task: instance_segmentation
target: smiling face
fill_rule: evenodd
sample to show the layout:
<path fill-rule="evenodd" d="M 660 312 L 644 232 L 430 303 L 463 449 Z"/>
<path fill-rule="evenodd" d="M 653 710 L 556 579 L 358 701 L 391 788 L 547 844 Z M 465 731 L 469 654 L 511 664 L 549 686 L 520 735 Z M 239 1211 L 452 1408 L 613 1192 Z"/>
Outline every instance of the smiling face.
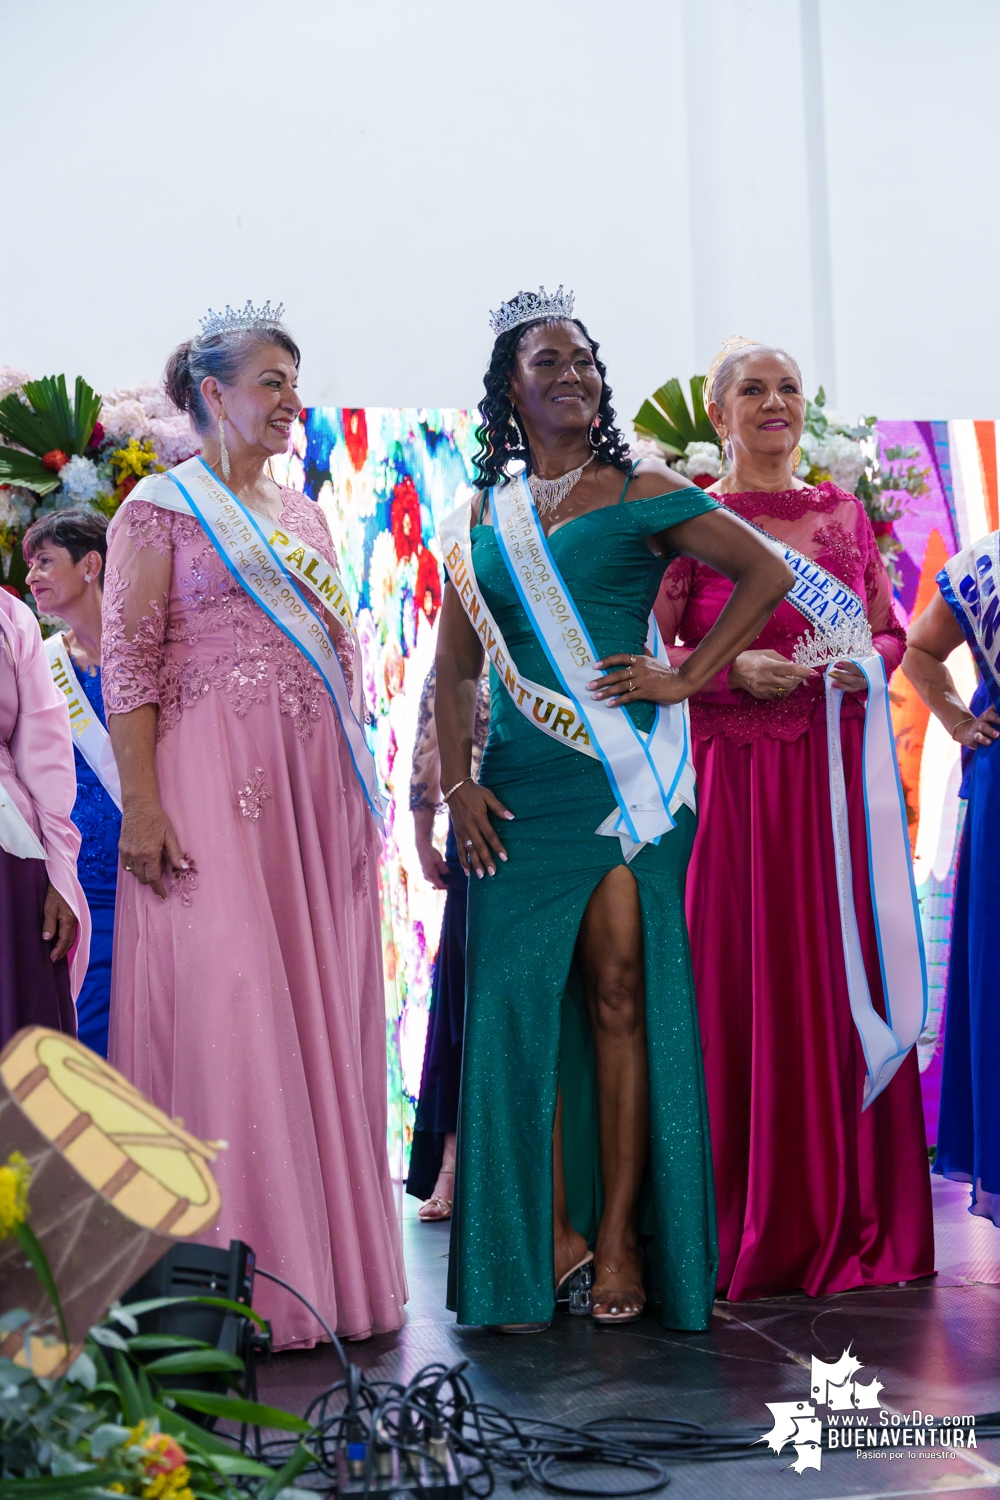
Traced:
<path fill-rule="evenodd" d="M 74 562 L 70 550 L 46 540 L 31 554 L 27 582 L 41 613 L 65 617 L 65 609 L 70 608 L 91 588 L 101 588 L 97 582 L 103 562 L 100 553 L 88 552 L 78 562 Z"/>
<path fill-rule="evenodd" d="M 528 430 L 529 442 L 533 434 L 543 441 L 576 432 L 584 437 L 598 412 L 603 386 L 588 340 L 577 325 L 568 319 L 530 327 L 520 342 L 510 383 L 510 398 Z"/>
<path fill-rule="evenodd" d="M 783 457 L 791 454 L 801 438 L 805 411 L 805 400 L 798 371 L 790 357 L 776 350 L 751 351 L 739 364 L 735 377 L 725 390 L 721 405 L 713 399 L 709 406 L 709 415 L 723 439 L 731 438 L 737 457 L 742 453 L 751 457 Z"/>
<path fill-rule="evenodd" d="M 249 452 L 255 450 L 266 456 L 283 453 L 287 450 L 291 426 L 301 408 L 297 392 L 298 370 L 293 357 L 279 345 L 255 344 L 251 348 L 239 374 L 233 383 L 224 385 L 211 376 L 202 381 L 201 390 L 216 423 L 221 409 L 225 416 L 227 445 Z"/>

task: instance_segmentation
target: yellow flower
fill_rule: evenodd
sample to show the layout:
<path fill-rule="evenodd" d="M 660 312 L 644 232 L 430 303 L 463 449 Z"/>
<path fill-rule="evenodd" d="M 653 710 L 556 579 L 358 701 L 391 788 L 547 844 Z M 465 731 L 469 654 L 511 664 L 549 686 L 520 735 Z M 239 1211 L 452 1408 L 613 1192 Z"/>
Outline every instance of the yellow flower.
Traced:
<path fill-rule="evenodd" d="M 159 461 L 151 440 L 145 438 L 141 443 L 133 436 L 127 445 L 112 452 L 110 462 L 115 472 L 116 484 L 121 485 L 128 476 L 140 479 L 155 471 L 162 471 L 162 466 Z"/>
<path fill-rule="evenodd" d="M 6 1165 L 0 1167 L 0 1241 L 6 1238 L 18 1224 L 23 1223 L 29 1212 L 27 1196 L 31 1172 L 28 1164 L 20 1152 L 15 1151 L 9 1155 Z"/>

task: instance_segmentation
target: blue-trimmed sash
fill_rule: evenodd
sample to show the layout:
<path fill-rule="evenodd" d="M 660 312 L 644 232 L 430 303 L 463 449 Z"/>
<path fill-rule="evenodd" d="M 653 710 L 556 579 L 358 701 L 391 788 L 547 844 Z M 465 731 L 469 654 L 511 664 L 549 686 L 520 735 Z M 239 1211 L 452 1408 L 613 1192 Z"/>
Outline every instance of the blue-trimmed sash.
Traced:
<path fill-rule="evenodd" d="M 120 812 L 122 808 L 120 780 L 108 732 L 91 706 L 78 679 L 69 649 L 61 632 L 55 632 L 43 643 L 55 684 L 66 698 L 69 711 L 70 726 L 75 745 Z"/>
<path fill-rule="evenodd" d="M 865 602 L 847 585 L 805 555 L 755 526 L 779 547 L 797 580 L 787 598 L 813 626 L 812 635 L 800 643 L 793 654 L 799 664 L 825 667 L 826 710 L 832 822 L 841 928 L 851 1012 L 865 1056 L 866 1072 L 862 1108 L 867 1108 L 889 1083 L 923 1029 L 927 1005 L 927 975 L 902 786 L 898 768 L 884 663 L 874 648 Z M 830 675 L 835 664 L 849 660 L 857 665 L 868 681 L 863 748 L 863 786 L 870 885 L 886 1014 L 884 1021 L 873 1006 L 859 935 L 853 889 L 852 862 L 840 724 L 843 693 Z"/>
<path fill-rule="evenodd" d="M 312 596 L 347 624 L 349 607 L 342 585 L 330 565 L 320 558 L 332 591 L 327 595 L 315 568 L 313 577 L 304 577 L 300 565 L 280 553 L 301 551 L 303 567 L 317 554 L 286 532 L 274 531 L 269 539 L 261 527 L 261 519 L 218 479 L 202 458 L 195 456 L 165 474 L 148 477 L 133 489 L 127 501 L 143 500 L 163 508 L 193 515 L 200 523 L 229 571 L 272 621 L 289 637 L 319 674 L 331 696 L 351 757 L 354 770 L 379 829 L 383 827 L 385 803 L 378 785 L 374 758 L 353 709 L 341 664 L 327 628 L 296 587 L 300 581 Z"/>
<path fill-rule="evenodd" d="M 1000 713 L 1000 532 L 994 531 L 952 557 L 937 576 L 937 583 L 964 634 L 987 687 L 994 708 Z"/>
<path fill-rule="evenodd" d="M 693 799 L 693 779 L 688 771 L 689 733 L 686 705 L 658 706 L 652 731 L 647 735 L 638 730 L 625 710 L 592 699 L 587 683 L 594 677 L 599 656 L 583 619 L 557 567 L 549 543 L 542 530 L 524 473 L 491 490 L 498 546 L 526 614 L 573 711 L 585 729 L 590 748 L 602 762 L 618 806 L 596 831 L 600 834 L 619 837 L 627 860 L 645 843 L 657 841 L 675 826 L 671 811 L 677 800 Z M 654 623 L 651 628 L 653 653 L 663 658 L 665 653 Z"/>

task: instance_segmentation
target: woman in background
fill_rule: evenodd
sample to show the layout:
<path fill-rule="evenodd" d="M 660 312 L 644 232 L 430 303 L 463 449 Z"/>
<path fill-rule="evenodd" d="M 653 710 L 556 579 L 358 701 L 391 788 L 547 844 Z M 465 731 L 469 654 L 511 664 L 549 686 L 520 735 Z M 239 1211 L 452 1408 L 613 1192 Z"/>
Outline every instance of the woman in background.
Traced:
<path fill-rule="evenodd" d="M 53 682 L 37 621 L 28 607 L 6 590 L 0 588 L 0 1047 L 24 1026 L 39 1025 L 76 1035 L 74 1000 L 86 973 L 89 949 L 89 916 L 75 868 L 81 838 L 70 817 L 76 790 L 71 734 L 65 701 Z"/>
<path fill-rule="evenodd" d="M 121 815 L 117 773 L 107 734 L 101 675 L 101 616 L 103 573 L 107 548 L 107 518 L 96 511 L 82 510 L 56 511 L 35 521 L 26 531 L 21 548 L 29 566 L 27 579 L 40 613 L 65 619 L 69 629 L 50 636 L 44 644 L 54 681 L 70 704 L 70 726 L 74 733 L 76 795 L 72 818 L 82 838 L 77 870 L 90 912 L 92 927 L 89 967 L 76 1002 L 78 1038 L 102 1057 L 107 1056 L 113 934 Z"/>
<path fill-rule="evenodd" d="M 1000 829 L 1000 714 L 1000 683 L 988 607 L 980 610 L 980 601 L 997 597 L 987 580 L 998 580 L 998 533 L 994 532 L 952 559 L 938 577 L 939 591 L 911 627 L 902 669 L 923 700 L 962 749 L 964 775 L 960 795 L 968 800 L 958 865 L 945 1015 L 945 1033 L 938 1136 L 933 1172 L 972 1185 L 970 1212 L 1000 1225 L 1000 1093 L 996 1086 L 996 1068 L 1000 1045 L 1000 1011 L 995 960 L 999 907 L 996 852 Z M 979 664 L 981 680 L 968 707 L 959 695 L 945 661 L 966 638 Z"/>
<path fill-rule="evenodd" d="M 823 675 L 791 659 L 810 627 L 798 609 L 785 599 L 754 641 L 690 699 L 700 817 L 685 894 L 709 1100 L 719 1231 L 719 1296 L 739 1301 L 802 1290 L 814 1296 L 920 1277 L 933 1271 L 933 1236 L 923 1117 L 915 1053 L 863 1114 L 864 1057 L 849 1003 L 834 860 Z M 891 588 L 861 502 L 826 481 L 813 489 L 794 476 L 805 408 L 800 371 L 789 354 L 744 340 L 730 340 L 717 357 L 706 380 L 706 405 L 730 464 L 727 475 L 709 489 L 730 511 L 816 562 L 852 589 L 866 607 L 874 643 L 889 677 L 903 655 L 904 635 L 893 614 Z M 861 777 L 866 679 L 855 665 L 844 662 L 833 673 L 844 693 L 841 728 L 858 926 L 873 1004 L 885 1014 L 866 860 L 867 837 Z M 703 562 L 681 557 L 667 569 L 655 610 L 671 661 L 681 667 L 727 608 L 732 584 Z"/>
<path fill-rule="evenodd" d="M 410 809 L 414 819 L 416 849 L 424 876 L 436 889 L 448 891 L 433 976 L 425 1051 L 406 1191 L 425 1200 L 417 1214 L 425 1222 L 449 1219 L 452 1206 L 465 1002 L 465 968 L 467 887 L 450 819 L 444 859 L 432 842 L 436 814 L 447 806 L 441 795 L 440 760 L 435 715 L 436 669 L 432 666 L 425 680 L 419 704 L 410 789 Z M 476 778 L 489 729 L 490 703 L 488 674 L 479 678 L 471 774 Z"/>

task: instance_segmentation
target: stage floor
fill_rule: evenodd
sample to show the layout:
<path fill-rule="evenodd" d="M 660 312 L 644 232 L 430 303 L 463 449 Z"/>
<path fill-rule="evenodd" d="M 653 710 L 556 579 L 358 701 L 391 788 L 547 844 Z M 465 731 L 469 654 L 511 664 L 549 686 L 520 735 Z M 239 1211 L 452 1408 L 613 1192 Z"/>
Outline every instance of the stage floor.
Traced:
<path fill-rule="evenodd" d="M 952 1416 L 1000 1411 L 1000 1229 L 967 1214 L 968 1189 L 933 1178 L 938 1275 L 923 1282 L 820 1299 L 792 1296 L 760 1302 L 717 1304 L 711 1327 L 705 1334 L 677 1334 L 647 1320 L 613 1331 L 562 1314 L 544 1334 L 515 1338 L 457 1325 L 444 1306 L 449 1226 L 419 1223 L 414 1199 L 403 1199 L 404 1238 L 410 1290 L 407 1326 L 398 1333 L 347 1346 L 350 1357 L 375 1378 L 408 1379 L 428 1362 L 467 1359 L 475 1396 L 514 1413 L 577 1423 L 609 1415 L 669 1416 L 696 1421 L 711 1429 L 769 1429 L 772 1419 L 764 1403 L 808 1399 L 812 1355 L 834 1362 L 850 1344 L 865 1367 L 858 1378 L 883 1382 L 882 1404 L 888 1410 Z M 957 1494 L 1000 1487 L 1000 1441 L 984 1441 L 976 1452 L 932 1459 L 862 1460 L 852 1453 L 823 1452 L 821 1472 L 791 1473 L 792 1449 L 731 1462 L 675 1465 L 667 1493 L 675 1500 L 715 1500 L 719 1497 L 762 1500 L 785 1494 L 824 1500 L 881 1495 Z M 313 1396 L 340 1377 L 333 1351 L 323 1348 L 278 1356 L 260 1374 L 260 1397 L 302 1412 Z M 515 1493 L 498 1480 L 497 1496 Z"/>

